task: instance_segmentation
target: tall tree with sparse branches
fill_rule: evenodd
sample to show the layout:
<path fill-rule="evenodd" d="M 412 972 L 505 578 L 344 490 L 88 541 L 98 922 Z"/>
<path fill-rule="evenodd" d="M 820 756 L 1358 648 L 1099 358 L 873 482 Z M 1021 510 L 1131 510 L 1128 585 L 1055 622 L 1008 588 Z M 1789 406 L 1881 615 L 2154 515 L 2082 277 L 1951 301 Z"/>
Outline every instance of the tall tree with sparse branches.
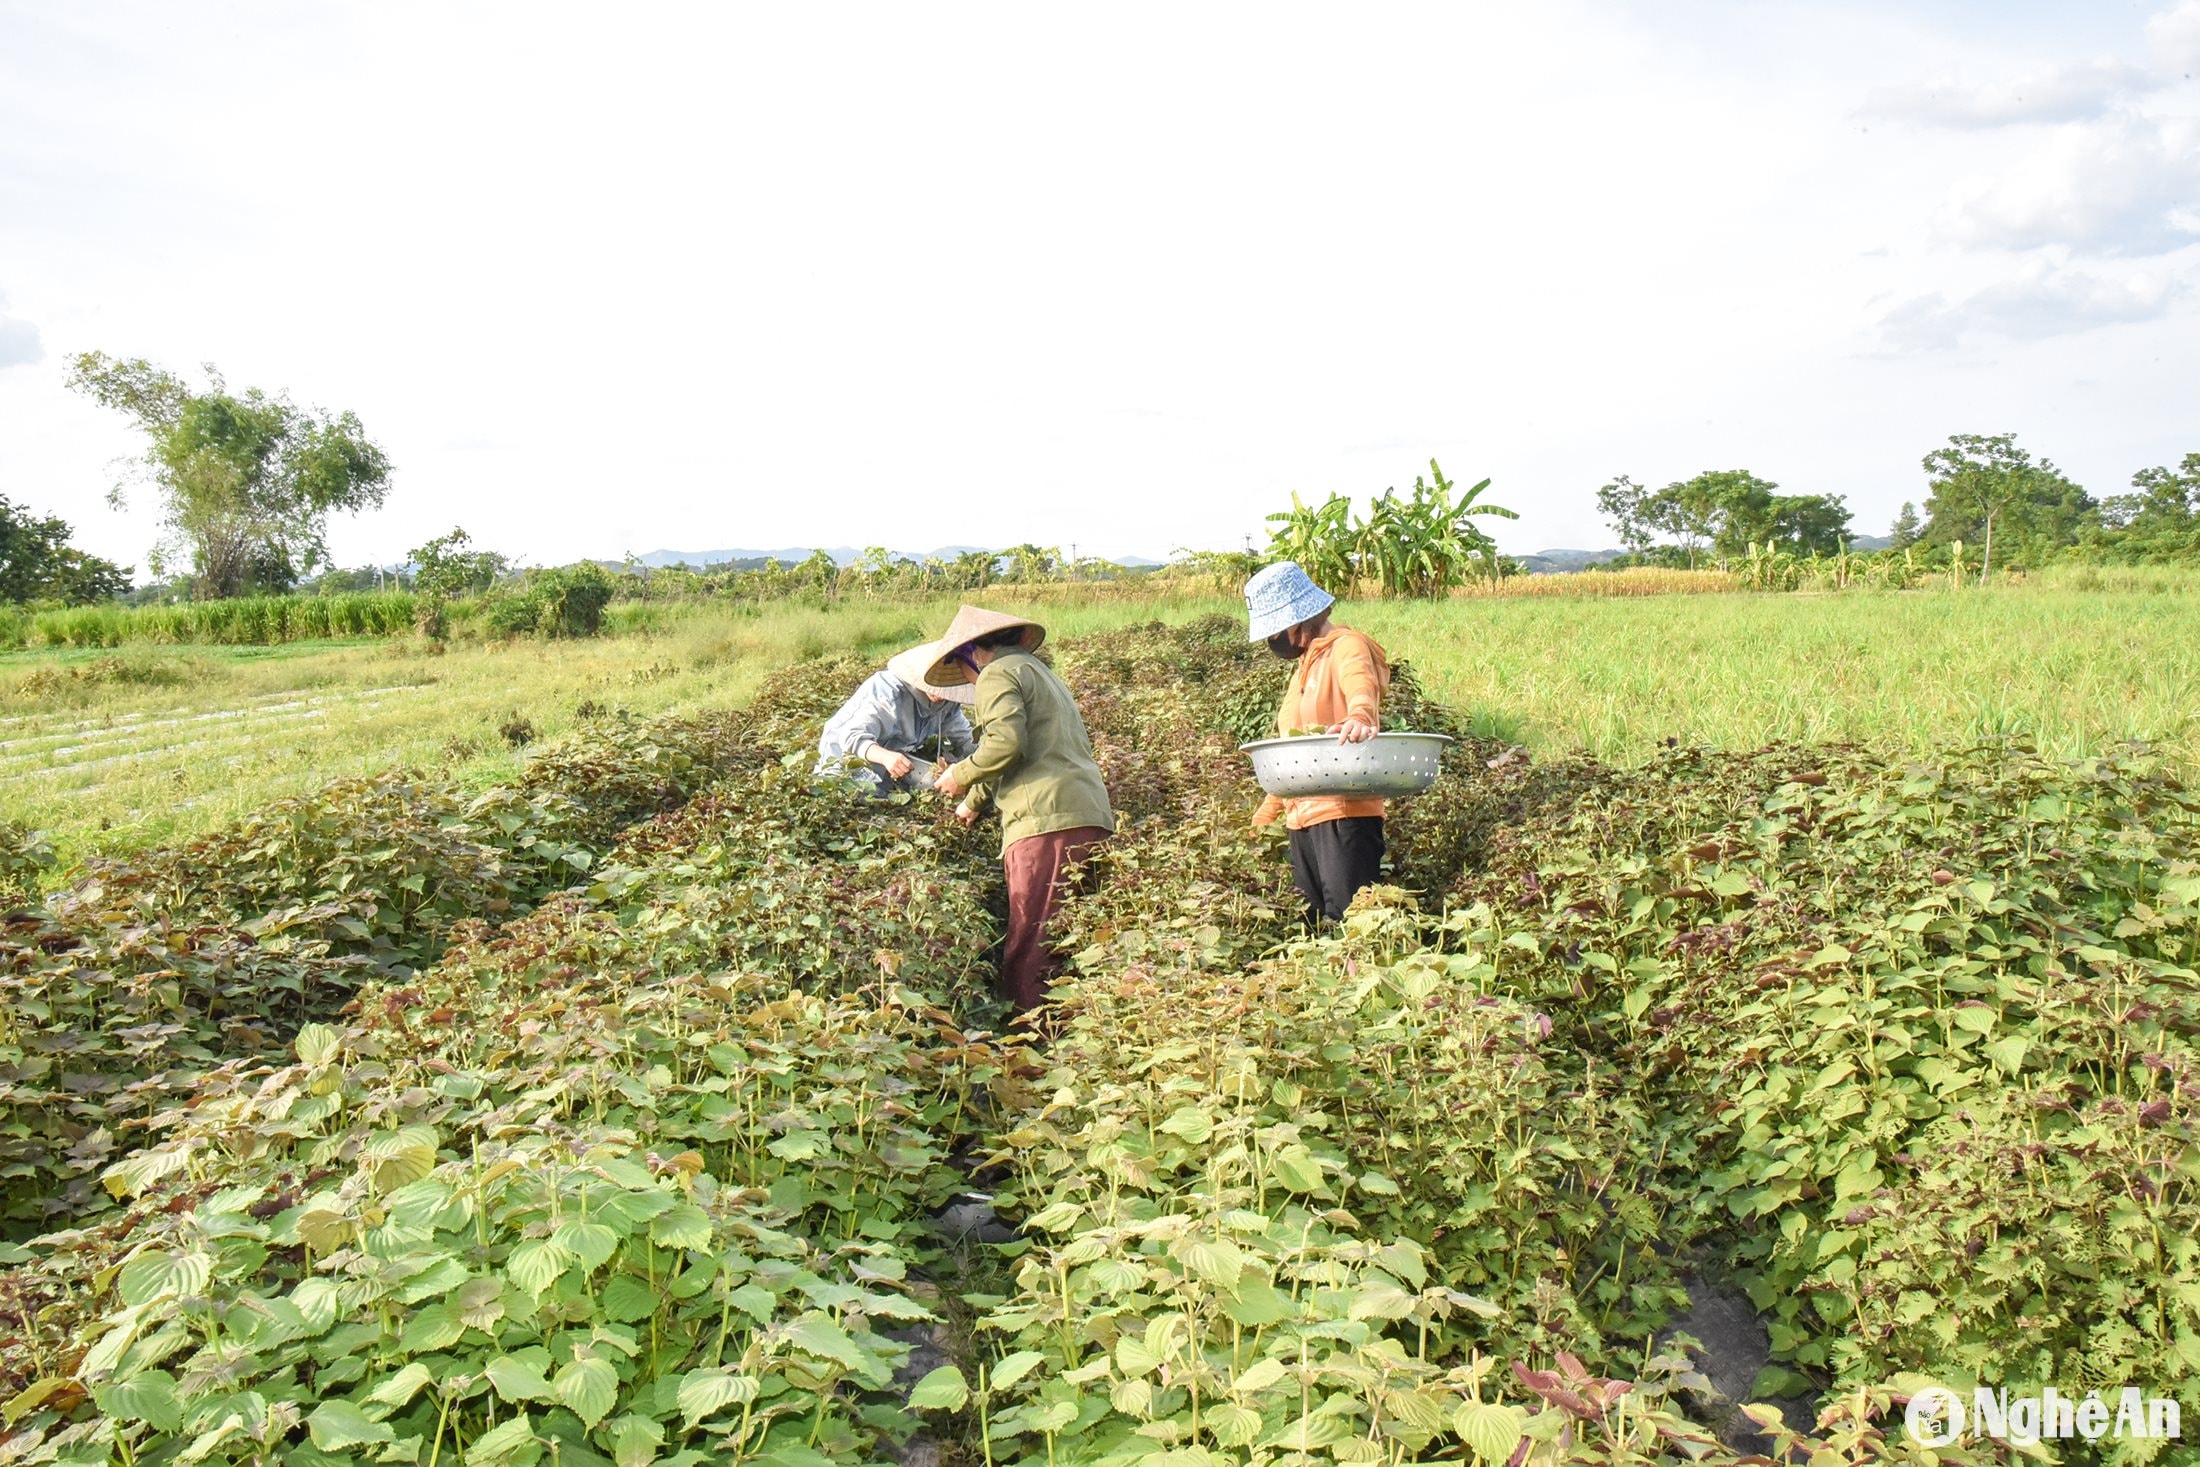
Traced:
<path fill-rule="evenodd" d="M 386 497 L 392 465 L 352 412 L 331 415 L 255 389 L 234 394 L 210 365 L 206 390 L 142 359 L 119 360 L 94 351 L 77 357 L 70 370 L 70 387 L 127 416 L 149 439 L 140 474 L 162 494 L 166 535 L 148 561 L 155 576 L 170 574 L 187 558 L 200 597 L 227 597 L 253 590 L 281 590 L 327 561 L 325 530 L 330 514 L 378 507 Z M 109 498 L 120 506 L 127 484 L 117 486 Z"/>

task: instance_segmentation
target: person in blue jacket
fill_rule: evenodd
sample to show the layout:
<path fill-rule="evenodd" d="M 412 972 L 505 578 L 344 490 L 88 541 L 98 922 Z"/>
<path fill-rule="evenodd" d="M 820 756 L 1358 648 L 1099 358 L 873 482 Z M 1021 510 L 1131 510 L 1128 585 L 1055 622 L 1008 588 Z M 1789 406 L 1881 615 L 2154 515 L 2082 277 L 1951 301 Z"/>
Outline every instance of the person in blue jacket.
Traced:
<path fill-rule="evenodd" d="M 926 671 L 942 653 L 937 643 L 927 642 L 898 653 L 884 668 L 867 679 L 828 721 L 820 739 L 817 774 L 847 777 L 880 796 L 916 787 L 933 759 L 952 761 L 969 757 L 977 743 L 964 708 L 974 696 L 971 686 L 936 686 L 925 681 Z"/>

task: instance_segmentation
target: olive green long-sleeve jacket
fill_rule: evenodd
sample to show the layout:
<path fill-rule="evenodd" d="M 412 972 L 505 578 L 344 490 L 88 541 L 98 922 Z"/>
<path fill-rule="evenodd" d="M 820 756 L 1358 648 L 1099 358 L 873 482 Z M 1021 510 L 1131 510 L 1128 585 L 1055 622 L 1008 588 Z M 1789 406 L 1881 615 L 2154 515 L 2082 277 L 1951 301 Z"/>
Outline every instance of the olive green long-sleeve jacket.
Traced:
<path fill-rule="evenodd" d="M 1069 689 L 1047 666 L 1026 652 L 1007 652 L 988 663 L 978 675 L 973 720 L 979 728 L 977 749 L 951 769 L 958 784 L 988 786 L 1002 818 L 1003 850 L 1023 837 L 1093 826 L 1113 832 L 1115 817 L 1083 723 Z"/>

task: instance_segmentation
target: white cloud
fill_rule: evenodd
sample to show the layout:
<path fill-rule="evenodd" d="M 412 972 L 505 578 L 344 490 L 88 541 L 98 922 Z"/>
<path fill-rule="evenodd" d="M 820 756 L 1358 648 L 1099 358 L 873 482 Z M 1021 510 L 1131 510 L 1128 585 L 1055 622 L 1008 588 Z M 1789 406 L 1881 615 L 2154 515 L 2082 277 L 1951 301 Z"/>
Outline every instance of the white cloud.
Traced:
<path fill-rule="evenodd" d="M 1948 231 L 1958 243 L 1976 247 L 2021 250 L 2053 245 L 2111 255 L 2150 255 L 2176 250 L 2200 236 L 2190 209 L 2200 194 L 2200 146 L 2185 128 L 2128 113 L 2092 122 L 2066 125 L 1993 179 L 1959 186 L 1949 212 Z"/>
<path fill-rule="evenodd" d="M 2024 271 L 1953 302 L 1938 291 L 1913 297 L 1888 311 L 1881 324 L 1888 343 L 1900 350 L 1946 350 L 1983 335 L 2027 341 L 2074 334 L 2104 326 L 2149 321 L 2166 315 L 2191 293 L 2190 280 L 2168 270 L 2107 272 L 2037 262 Z"/>
<path fill-rule="evenodd" d="M 1987 86 L 1969 86 L 1952 78 L 1931 82 L 1906 82 L 1878 90 L 1864 110 L 1900 120 L 1953 128 L 1986 128 L 2022 124 L 2051 124 L 2097 117 L 2147 80 L 2144 70 L 2114 58 L 2103 58 Z"/>
<path fill-rule="evenodd" d="M 44 358 L 44 350 L 39 331 L 33 323 L 13 316 L 6 311 L 4 298 L 0 298 L 0 369 L 36 364 Z"/>
<path fill-rule="evenodd" d="M 2179 2 L 2151 17 L 2146 24 L 2146 39 L 2150 51 L 2161 65 L 2188 78 L 2200 70 L 2200 0 L 2179 0 Z"/>
<path fill-rule="evenodd" d="M 2116 44 L 2076 7 L 2038 7 L 2037 26 L 1955 25 L 1940 7 L 1883 4 L 1454 6 L 1432 0 L 1340 13 L 1314 6 L 729 7 L 671 0 L 612 25 L 598 6 L 132 0 L 83 7 L 0 4 L 0 258 L 47 359 L 0 376 L 0 482 L 36 486 L 99 553 L 134 561 L 158 528 L 147 495 L 121 516 L 103 506 L 109 462 L 139 447 L 121 419 L 67 389 L 59 357 L 104 348 L 357 412 L 400 467 L 388 508 L 331 526 L 344 563 L 389 559 L 460 522 L 488 545 L 546 561 L 662 545 L 1035 540 L 1160 555 L 1176 545 L 1237 545 L 1290 490 L 1369 493 L 1441 461 L 1528 517 L 1497 527 L 1508 548 L 1605 543 L 1592 494 L 1614 471 L 1662 482 L 1719 461 L 1837 493 L 1879 522 L 1915 490 L 1917 454 L 1963 420 L 2010 422 L 2051 439 L 2058 462 L 2110 482 L 2181 448 L 2200 342 L 2181 315 L 1972 356 L 1859 352 L 1859 344 L 2044 329 L 2050 309 L 1986 289 L 2023 273 L 2005 239 L 2091 237 L 2053 211 L 2095 208 L 2084 177 L 2029 202 L 1999 185 L 2063 133 L 2183 101 L 2113 99 L 2080 124 L 1904 127 L 1856 116 L 1856 99 L 1904 76 L 2051 77 L 2059 108 L 2094 102 L 2121 74 L 2062 64 Z M 2130 316 L 2152 298 L 2037 284 L 2067 321 Z M 1934 229 L 1955 182 L 1970 179 L 1982 246 Z M 2134 182 L 2108 201 L 2160 237 L 2182 227 Z M 2130 24 L 2116 56 L 2150 61 Z M 253 169 L 207 169 L 245 147 Z"/>

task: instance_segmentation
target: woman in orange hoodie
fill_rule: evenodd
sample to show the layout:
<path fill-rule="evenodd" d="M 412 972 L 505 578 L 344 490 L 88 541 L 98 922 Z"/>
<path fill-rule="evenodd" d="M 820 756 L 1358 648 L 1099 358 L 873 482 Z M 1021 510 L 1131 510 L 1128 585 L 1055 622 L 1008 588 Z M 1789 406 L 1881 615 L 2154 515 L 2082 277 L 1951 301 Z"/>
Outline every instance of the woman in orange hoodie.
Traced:
<path fill-rule="evenodd" d="M 1383 650 L 1365 634 L 1332 623 L 1333 596 L 1317 587 L 1298 564 L 1286 561 L 1262 569 L 1245 586 L 1251 641 L 1264 641 L 1276 655 L 1297 662 L 1276 719 L 1279 736 L 1289 736 L 1313 727 L 1338 736 L 1340 742 L 1363 742 L 1379 733 L 1382 700 L 1389 683 L 1389 666 Z M 1289 831 L 1289 856 L 1295 884 L 1307 901 L 1309 924 L 1340 918 L 1358 890 L 1379 880 L 1384 852 L 1385 801 L 1379 797 L 1311 796 L 1289 799 L 1269 795 L 1253 818 L 1261 826 L 1283 816 Z"/>

